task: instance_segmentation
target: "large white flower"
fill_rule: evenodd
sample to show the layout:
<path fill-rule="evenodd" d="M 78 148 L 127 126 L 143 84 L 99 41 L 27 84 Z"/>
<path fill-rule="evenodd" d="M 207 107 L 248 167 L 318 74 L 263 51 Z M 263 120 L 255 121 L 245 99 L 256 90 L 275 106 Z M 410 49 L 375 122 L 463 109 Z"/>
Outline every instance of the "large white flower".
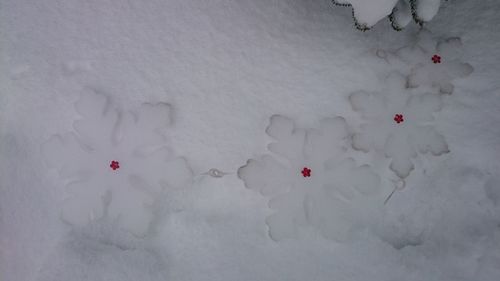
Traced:
<path fill-rule="evenodd" d="M 256 159 L 249 160 L 247 164 L 238 170 L 238 175 L 245 183 L 246 187 L 258 191 L 271 198 L 269 206 L 276 211 L 267 220 L 271 236 L 274 240 L 295 237 L 300 226 L 312 226 L 320 230 L 325 237 L 343 241 L 354 230 L 365 225 L 371 216 L 375 215 L 377 207 L 380 202 L 380 180 L 378 176 L 372 172 L 368 165 L 357 166 L 352 159 L 344 157 L 345 147 L 348 137 L 345 120 L 340 117 L 326 119 L 322 121 L 319 129 L 304 130 L 296 128 L 293 121 L 283 116 L 276 115 L 271 118 L 270 124 L 265 132 L 277 141 L 272 143 L 267 148 L 276 155 L 265 155 Z"/>
<path fill-rule="evenodd" d="M 470 64 L 462 62 L 462 43 L 460 38 L 454 37 L 436 40 L 430 32 L 425 29 L 419 32 L 415 43 L 398 49 L 394 54 L 390 54 L 388 61 L 392 64 L 404 68 L 409 68 L 407 80 L 407 86 L 411 88 L 433 88 L 437 91 L 444 94 L 451 94 L 455 88 L 452 83 L 455 79 L 467 77 L 473 72 L 473 68 Z"/>
<path fill-rule="evenodd" d="M 167 146 L 165 136 L 160 132 L 170 124 L 170 107 L 167 103 L 142 104 L 136 112 L 119 111 L 112 105 L 107 97 L 88 90 L 82 94 L 81 98 L 76 104 L 76 109 L 82 118 L 74 122 L 75 133 L 53 136 L 42 148 L 46 155 L 50 165 L 58 169 L 62 178 L 66 180 L 68 196 L 63 205 L 62 216 L 64 220 L 74 225 L 83 226 L 93 220 L 106 216 L 118 220 L 121 226 L 139 236 L 146 234 L 152 217 L 151 205 L 163 190 L 185 187 L 192 180 L 192 173 L 184 159 L 174 157 Z"/>
<path fill-rule="evenodd" d="M 391 159 L 390 168 L 401 178 L 406 178 L 414 167 L 411 158 L 417 157 L 417 152 L 425 153 L 430 152 L 436 156 L 448 152 L 448 146 L 443 136 L 435 130 L 432 124 L 434 118 L 433 113 L 442 110 L 442 99 L 440 95 L 427 93 L 421 94 L 412 94 L 411 90 L 405 88 L 405 77 L 399 74 L 391 74 L 385 81 L 385 90 L 381 92 L 373 92 L 359 91 L 351 94 L 349 98 L 352 108 L 361 114 L 365 123 L 361 125 L 361 130 L 353 135 L 353 148 L 367 152 L 373 149 L 384 152 L 386 156 Z"/>

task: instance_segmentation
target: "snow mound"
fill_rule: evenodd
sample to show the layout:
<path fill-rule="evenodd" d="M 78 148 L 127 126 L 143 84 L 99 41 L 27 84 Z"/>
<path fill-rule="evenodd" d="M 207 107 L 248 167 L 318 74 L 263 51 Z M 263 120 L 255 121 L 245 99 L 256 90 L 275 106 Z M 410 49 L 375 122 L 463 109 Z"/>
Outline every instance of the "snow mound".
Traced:
<path fill-rule="evenodd" d="M 402 63 L 395 62 L 404 68 L 409 68 L 409 72 L 407 84 L 410 88 L 426 87 L 430 87 L 444 94 L 452 94 L 454 87 L 452 83 L 455 79 L 467 77 L 473 72 L 473 67 L 469 64 L 462 61 L 462 43 L 460 38 L 456 37 L 452 37 L 444 39 L 436 40 L 428 30 L 422 30 L 419 35 L 416 43 L 398 49 L 395 54 L 394 59 L 401 60 Z"/>
<path fill-rule="evenodd" d="M 367 152 L 373 149 L 384 152 L 385 156 L 391 159 L 390 169 L 394 171 L 400 178 L 406 178 L 414 168 L 411 158 L 416 158 L 417 152 L 424 153 L 430 152 L 434 155 L 440 155 L 449 151 L 448 146 L 443 136 L 435 130 L 432 124 L 434 119 L 433 113 L 440 111 L 442 107 L 442 100 L 441 96 L 429 93 L 417 94 L 405 88 L 405 77 L 400 74 L 390 74 L 385 81 L 386 88 L 381 92 L 372 92 L 360 91 L 352 93 L 349 98 L 353 110 L 360 113 L 365 123 L 361 125 L 361 130 L 353 135 L 353 149 Z"/>
<path fill-rule="evenodd" d="M 146 235 L 152 216 L 151 207 L 158 195 L 168 189 L 175 189 L 185 187 L 192 180 L 192 173 L 184 159 L 174 157 L 166 144 L 166 139 L 162 131 L 170 122 L 170 107 L 167 103 L 142 104 L 137 111 L 133 112 L 119 110 L 111 104 L 106 96 L 88 90 L 82 94 L 81 98 L 75 105 L 76 109 L 83 118 L 74 122 L 75 133 L 52 136 L 42 147 L 50 166 L 57 168 L 62 178 L 66 180 L 68 195 L 62 208 L 62 218 L 73 225 L 84 226 L 93 220 L 101 218 L 105 215 L 118 220 L 124 228 L 139 236 Z"/>
<path fill-rule="evenodd" d="M 276 211 L 266 221 L 270 229 L 270 237 L 275 240 L 297 237 L 299 227 L 311 226 L 319 230 L 325 237 L 339 241 L 345 240 L 353 232 L 367 225 L 376 214 L 382 200 L 379 176 L 372 172 L 368 165 L 357 166 L 353 159 L 345 157 L 345 146 L 349 136 L 345 120 L 340 117 L 323 119 L 319 129 L 297 129 L 291 119 L 276 114 L 271 119 L 266 133 L 277 141 L 269 144 L 268 149 L 275 155 L 265 155 L 257 159 L 252 159 L 238 170 L 238 176 L 244 181 L 247 188 L 257 191 L 270 198 L 269 207 Z"/>

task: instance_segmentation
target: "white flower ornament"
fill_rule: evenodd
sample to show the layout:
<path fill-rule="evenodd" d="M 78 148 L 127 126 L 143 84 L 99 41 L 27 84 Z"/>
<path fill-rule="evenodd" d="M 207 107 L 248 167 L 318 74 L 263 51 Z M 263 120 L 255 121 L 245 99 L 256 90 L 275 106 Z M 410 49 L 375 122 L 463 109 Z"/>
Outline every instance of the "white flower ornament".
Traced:
<path fill-rule="evenodd" d="M 391 63 L 409 68 L 409 74 L 407 78 L 407 86 L 411 88 L 427 87 L 436 89 L 436 91 L 445 94 L 451 94 L 454 89 L 452 82 L 456 79 L 467 77 L 473 72 L 473 67 L 469 64 L 462 61 L 462 43 L 460 37 L 454 37 L 438 40 L 435 39 L 430 32 L 424 29 L 419 34 L 415 43 L 411 45 L 403 47 L 397 50 L 394 56 L 390 58 Z M 401 62 L 393 61 L 395 59 Z"/>
<path fill-rule="evenodd" d="M 238 176 L 244 181 L 247 188 L 255 190 L 270 198 L 269 207 L 276 211 L 266 219 L 270 235 L 274 240 L 297 237 L 298 231 L 301 227 L 309 226 L 318 229 L 325 237 L 337 240 L 344 240 L 355 230 L 366 225 L 370 217 L 376 214 L 375 210 L 380 202 L 380 179 L 367 165 L 356 166 L 353 159 L 345 157 L 344 144 L 349 140 L 345 120 L 339 117 L 324 119 L 319 129 L 296 129 L 294 122 L 288 118 L 276 114 L 271 120 L 266 133 L 277 141 L 269 144 L 268 148 L 275 155 L 265 155 L 256 159 L 249 160 L 247 164 L 238 170 Z"/>
<path fill-rule="evenodd" d="M 353 110 L 360 113 L 364 121 L 359 131 L 353 135 L 353 148 L 366 152 L 372 150 L 383 151 L 386 157 L 391 159 L 390 168 L 401 178 L 406 178 L 414 168 L 412 161 L 418 154 L 430 152 L 434 155 L 440 155 L 449 151 L 444 137 L 436 131 L 432 123 L 434 119 L 433 113 L 440 111 L 442 107 L 442 99 L 439 95 L 427 93 L 418 95 L 405 87 L 405 77 L 398 74 L 392 74 L 385 81 L 386 89 L 381 92 L 373 92 L 359 91 L 351 94 L 349 98 Z"/>
<path fill-rule="evenodd" d="M 136 112 L 122 112 L 112 106 L 107 97 L 87 90 L 76 104 L 76 110 L 83 117 L 74 122 L 75 133 L 54 136 L 42 146 L 50 165 L 58 169 L 61 178 L 65 179 L 68 196 L 62 207 L 62 218 L 69 223 L 79 226 L 83 226 L 96 219 L 106 216 L 118 220 L 122 227 L 139 236 L 145 235 L 153 216 L 151 207 L 158 195 L 165 190 L 186 187 L 192 179 L 192 172 L 184 159 L 175 157 L 167 146 L 165 136 L 160 132 L 170 124 L 170 107 L 167 103 L 142 104 Z"/>

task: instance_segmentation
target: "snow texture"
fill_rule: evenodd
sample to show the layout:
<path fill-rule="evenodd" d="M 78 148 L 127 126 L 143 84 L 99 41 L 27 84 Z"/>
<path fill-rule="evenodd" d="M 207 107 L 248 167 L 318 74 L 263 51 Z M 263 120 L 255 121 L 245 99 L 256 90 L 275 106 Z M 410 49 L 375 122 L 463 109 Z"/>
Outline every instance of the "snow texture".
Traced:
<path fill-rule="evenodd" d="M 324 237 L 340 241 L 347 239 L 353 232 L 367 225 L 372 217 L 376 215 L 380 200 L 380 179 L 368 165 L 357 166 L 353 159 L 346 157 L 343 146 L 349 137 L 344 118 L 339 117 L 323 119 L 319 129 L 297 129 L 292 119 L 275 114 L 271 119 L 266 133 L 277 141 L 268 145 L 268 149 L 277 156 L 265 155 L 255 159 L 248 160 L 247 164 L 238 170 L 238 175 L 245 183 L 246 187 L 259 192 L 270 198 L 269 207 L 276 211 L 265 220 L 270 228 L 270 236 L 275 240 L 297 237 L 299 227 L 312 226 L 319 230 Z M 306 168 L 310 170 L 310 177 L 300 172 Z"/>
<path fill-rule="evenodd" d="M 65 280 L 80 281 L 90 280 L 97 281 L 147 280 L 156 281 L 168 280 L 168 276 L 164 260 L 145 242 L 122 230 L 116 221 L 110 221 L 105 218 L 93 221 L 85 227 L 78 227 L 74 229 L 55 246 L 54 251 L 50 253 L 41 268 L 37 281 L 61 281 Z"/>
<path fill-rule="evenodd" d="M 418 94 L 405 87 L 405 77 L 397 73 L 393 73 L 385 79 L 385 90 L 378 92 L 356 91 L 349 96 L 349 100 L 354 111 L 359 112 L 364 120 L 359 132 L 353 135 L 353 148 L 366 152 L 372 150 L 383 151 L 386 157 L 391 159 L 390 168 L 401 178 L 406 178 L 415 167 L 411 159 L 416 157 L 418 152 L 423 153 L 431 152 L 434 156 L 449 152 L 444 136 L 437 132 L 432 123 L 434 119 L 433 113 L 440 111 L 442 107 L 442 96 L 430 93 L 424 93 Z M 402 120 L 398 123 L 395 115 L 402 115 Z"/>
<path fill-rule="evenodd" d="M 452 83 L 455 79 L 467 77 L 473 72 L 473 67 L 469 64 L 462 61 L 462 43 L 460 37 L 452 37 L 437 40 L 433 37 L 432 33 L 425 29 L 420 32 L 416 43 L 408 46 L 403 47 L 397 50 L 393 59 L 402 61 L 403 67 L 410 67 L 407 83 L 409 87 L 414 88 L 422 87 L 426 88 L 430 87 L 444 94 L 452 94 L 454 87 Z M 432 59 L 434 55 L 440 56 L 440 60 L 437 64 Z M 397 65 L 402 63 L 392 62 Z"/>
<path fill-rule="evenodd" d="M 152 216 L 152 205 L 157 197 L 166 190 L 182 188 L 189 184 L 192 178 L 192 174 L 185 160 L 181 158 L 176 158 L 167 146 L 163 131 L 171 122 L 170 107 L 167 103 L 142 104 L 136 112 L 121 111 L 112 105 L 107 97 L 87 89 L 75 105 L 77 111 L 82 117 L 72 124 L 76 132 L 53 136 L 41 147 L 50 166 L 57 168 L 61 177 L 66 183 L 68 196 L 62 208 L 62 217 L 65 221 L 77 226 L 84 226 L 92 221 L 106 216 L 119 221 L 121 226 L 139 236 L 146 235 Z M 118 161 L 120 168 L 114 169 L 109 166 L 112 161 Z"/>

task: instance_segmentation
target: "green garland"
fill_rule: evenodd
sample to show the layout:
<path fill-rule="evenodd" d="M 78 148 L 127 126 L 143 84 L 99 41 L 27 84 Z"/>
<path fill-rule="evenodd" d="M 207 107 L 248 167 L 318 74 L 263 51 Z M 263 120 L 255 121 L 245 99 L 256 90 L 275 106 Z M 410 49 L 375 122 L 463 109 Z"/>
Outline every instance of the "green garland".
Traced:
<path fill-rule="evenodd" d="M 424 20 L 423 20 L 418 16 L 417 11 L 417 0 L 409 0 L 411 12 L 413 18 L 416 24 L 423 26 L 424 22 Z"/>
<path fill-rule="evenodd" d="M 368 24 L 363 24 L 359 23 L 355 16 L 354 12 L 354 8 L 352 8 L 352 5 L 348 3 L 339 3 L 335 0 L 332 0 L 332 3 L 337 6 L 347 7 L 351 7 L 352 12 L 352 16 L 355 27 L 359 30 L 364 32 L 370 29 L 371 28 L 366 25 Z"/>
<path fill-rule="evenodd" d="M 351 4 L 347 3 L 340 3 L 336 0 L 332 0 L 332 3 L 337 6 L 347 7 L 351 7 L 354 24 L 357 29 L 364 32 L 372 28 L 364 24 L 360 23 L 356 18 L 354 13 L 354 9 Z M 412 17 L 416 24 L 422 27 L 425 21 L 421 19 L 418 15 L 417 11 L 418 5 L 418 0 L 408 0 Z M 398 25 L 396 21 L 395 15 L 398 11 L 397 4 L 393 9 L 391 13 L 388 17 L 392 28 L 397 31 L 402 31 L 404 28 Z M 449 0 L 444 0 L 447 1 Z"/>
<path fill-rule="evenodd" d="M 404 28 L 398 25 L 396 21 L 395 20 L 395 14 L 396 14 L 398 10 L 396 5 L 393 9 L 391 13 L 388 17 L 389 20 L 391 24 L 391 27 L 396 31 L 402 31 Z"/>

